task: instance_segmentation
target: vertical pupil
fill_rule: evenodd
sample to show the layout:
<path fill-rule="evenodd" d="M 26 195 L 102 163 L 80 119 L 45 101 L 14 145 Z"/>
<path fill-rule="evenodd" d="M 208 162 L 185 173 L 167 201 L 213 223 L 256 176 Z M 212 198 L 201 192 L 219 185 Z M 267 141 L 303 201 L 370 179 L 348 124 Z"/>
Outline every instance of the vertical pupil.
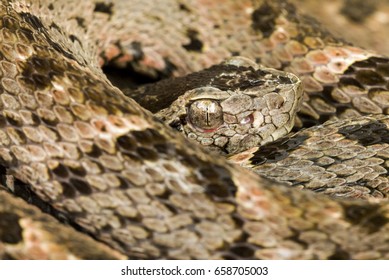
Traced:
<path fill-rule="evenodd" d="M 220 106 L 217 102 L 209 100 L 197 100 L 190 105 L 189 110 L 189 118 L 192 124 L 199 128 L 206 129 L 211 129 L 219 127 L 222 124 L 223 120 L 222 108 Z"/>
<path fill-rule="evenodd" d="M 212 114 L 216 112 L 216 108 L 215 103 L 208 103 L 206 107 L 206 122 L 208 126 L 210 126 L 211 118 L 210 114 Z"/>

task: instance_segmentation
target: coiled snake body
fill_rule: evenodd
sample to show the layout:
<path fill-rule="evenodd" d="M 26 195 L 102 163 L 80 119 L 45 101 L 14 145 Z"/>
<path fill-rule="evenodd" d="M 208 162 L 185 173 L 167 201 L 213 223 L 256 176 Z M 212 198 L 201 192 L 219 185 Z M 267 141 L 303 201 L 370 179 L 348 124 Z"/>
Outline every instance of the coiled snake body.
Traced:
<path fill-rule="evenodd" d="M 388 127 L 388 94 L 389 60 L 335 39 L 311 19 L 297 15 L 292 5 L 282 1 L 144 1 L 71 1 L 15 1 L 0 2 L 1 21 L 0 64 L 1 73 L 0 158 L 3 166 L 20 181 L 13 189 L 17 193 L 30 192 L 81 231 L 110 246 L 96 253 L 92 240 L 78 243 L 72 239 L 84 235 L 75 232 L 66 237 L 57 232 L 60 225 L 33 210 L 1 191 L 0 251 L 3 257 L 107 258 L 112 257 L 149 258 L 208 259 L 219 258 L 302 259 L 389 258 L 389 208 L 385 199 L 387 191 Z M 219 63 L 232 55 L 241 55 L 270 67 L 287 70 L 299 76 L 306 90 L 295 127 L 316 125 L 331 119 L 329 123 L 310 128 L 260 147 L 254 147 L 231 157 L 235 162 L 252 167 L 272 180 L 260 176 L 205 151 L 165 125 L 110 84 L 101 70 L 103 63 L 123 67 L 154 78 L 183 75 Z M 288 187 L 278 181 L 338 196 L 369 198 L 369 201 L 341 200 Z M 256 120 L 243 115 L 243 125 Z M 213 122 L 207 118 L 205 125 L 213 129 Z"/>

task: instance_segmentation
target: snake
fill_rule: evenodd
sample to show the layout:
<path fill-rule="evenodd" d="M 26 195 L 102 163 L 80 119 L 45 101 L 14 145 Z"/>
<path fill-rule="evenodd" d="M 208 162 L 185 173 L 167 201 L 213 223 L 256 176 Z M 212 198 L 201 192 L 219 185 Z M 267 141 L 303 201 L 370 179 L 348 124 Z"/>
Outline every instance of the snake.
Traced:
<path fill-rule="evenodd" d="M 387 259 L 389 255 L 389 217 L 387 169 L 389 156 L 388 103 L 389 58 L 357 47 L 334 37 L 312 18 L 298 13 L 292 4 L 278 0 L 209 1 L 197 0 L 132 1 L 57 1 L 1 0 L 0 5 L 0 76 L 1 80 L 0 151 L 4 190 L 0 190 L 0 254 L 1 258 L 178 259 Z M 132 79 L 140 78 L 153 83 L 136 89 L 122 90 L 112 84 L 103 71 L 103 67 L 115 67 L 129 73 Z M 39 206 L 45 213 L 26 202 Z"/>

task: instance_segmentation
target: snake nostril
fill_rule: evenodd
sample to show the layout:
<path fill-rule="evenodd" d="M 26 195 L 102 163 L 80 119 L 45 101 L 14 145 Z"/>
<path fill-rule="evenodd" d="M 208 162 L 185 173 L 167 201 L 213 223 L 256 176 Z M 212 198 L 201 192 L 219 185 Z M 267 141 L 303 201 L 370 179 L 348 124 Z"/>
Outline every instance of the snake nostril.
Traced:
<path fill-rule="evenodd" d="M 252 114 L 249 115 L 243 118 L 240 122 L 240 124 L 244 125 L 247 124 L 252 124 L 254 121 L 254 115 Z"/>

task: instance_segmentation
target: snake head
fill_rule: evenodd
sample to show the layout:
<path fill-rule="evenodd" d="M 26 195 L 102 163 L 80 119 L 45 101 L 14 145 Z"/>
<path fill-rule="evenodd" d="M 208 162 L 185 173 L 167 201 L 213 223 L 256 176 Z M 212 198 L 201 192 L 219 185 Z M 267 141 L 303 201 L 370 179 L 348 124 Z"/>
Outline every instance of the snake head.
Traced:
<path fill-rule="evenodd" d="M 235 71 L 224 71 L 217 74 L 207 85 L 188 90 L 167 108 L 155 114 L 168 124 L 184 134 L 189 138 L 194 140 L 205 146 L 210 150 L 223 154 L 232 154 L 243 151 L 255 146 L 259 146 L 277 139 L 288 133 L 293 127 L 296 114 L 299 108 L 302 98 L 302 89 L 300 80 L 292 74 L 262 67 L 246 59 L 240 58 L 234 58 L 224 63 Z"/>

